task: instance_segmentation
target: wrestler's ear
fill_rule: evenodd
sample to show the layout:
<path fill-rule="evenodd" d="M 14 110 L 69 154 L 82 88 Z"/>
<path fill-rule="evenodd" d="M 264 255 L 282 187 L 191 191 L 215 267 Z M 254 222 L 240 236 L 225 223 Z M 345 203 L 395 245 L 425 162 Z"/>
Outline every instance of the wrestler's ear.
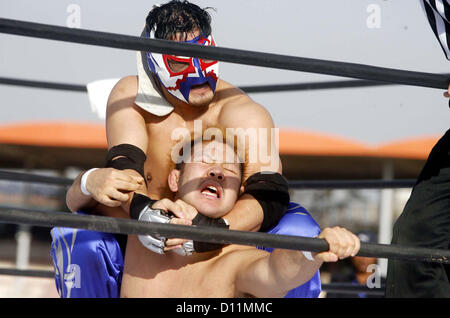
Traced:
<path fill-rule="evenodd" d="M 168 180 L 168 184 L 171 191 L 175 193 L 176 192 L 178 192 L 178 186 L 180 174 L 180 170 L 174 169 L 169 173 Z"/>

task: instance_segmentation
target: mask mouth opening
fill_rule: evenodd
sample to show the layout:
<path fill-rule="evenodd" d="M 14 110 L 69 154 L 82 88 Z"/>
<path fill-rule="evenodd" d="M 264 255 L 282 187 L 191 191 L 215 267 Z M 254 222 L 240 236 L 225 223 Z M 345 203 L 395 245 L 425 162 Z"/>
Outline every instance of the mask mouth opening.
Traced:
<path fill-rule="evenodd" d="M 208 87 L 212 89 L 211 86 L 207 80 L 206 79 L 203 83 L 194 85 L 190 88 L 193 89 L 200 88 L 204 88 Z"/>

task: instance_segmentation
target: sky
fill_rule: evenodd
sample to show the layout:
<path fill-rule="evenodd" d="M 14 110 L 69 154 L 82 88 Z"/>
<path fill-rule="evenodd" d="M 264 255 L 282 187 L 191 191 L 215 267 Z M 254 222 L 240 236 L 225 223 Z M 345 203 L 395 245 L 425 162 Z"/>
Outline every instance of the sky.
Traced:
<path fill-rule="evenodd" d="M 417 0 L 318 0 L 314 1 L 296 0 L 192 0 L 201 7 L 212 7 L 213 33 L 218 46 L 320 59 L 357 63 L 415 71 L 438 73 L 450 73 L 450 62 L 445 57 Z M 268 109 L 278 127 L 330 134 L 375 145 L 380 143 L 420 136 L 441 135 L 450 127 L 450 111 L 447 99 L 442 96 L 443 90 L 408 86 L 395 85 L 386 87 L 358 88 L 257 94 L 249 95 L 256 101 Z M 122 50 L 0 34 L 0 77 L 5 77 L 82 84 L 101 79 L 117 78 L 136 73 L 136 56 L 134 51 Z M 57 0 L 2 0 L 0 4 L 0 17 L 137 36 L 142 30 L 148 10 L 158 1 Z M 0 125 L 34 121 L 68 121 L 104 123 L 91 111 L 87 94 L 0 85 L 1 107 Z M 220 76 L 236 86 L 338 80 L 344 78 L 227 63 L 220 63 Z"/>

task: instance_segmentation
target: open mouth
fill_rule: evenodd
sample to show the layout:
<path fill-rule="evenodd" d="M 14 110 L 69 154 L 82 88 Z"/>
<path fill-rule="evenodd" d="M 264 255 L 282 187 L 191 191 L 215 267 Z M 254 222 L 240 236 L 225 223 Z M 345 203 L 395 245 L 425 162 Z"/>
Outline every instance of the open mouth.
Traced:
<path fill-rule="evenodd" d="M 202 89 L 206 89 L 210 87 L 208 82 L 204 82 L 206 83 L 195 85 L 194 84 L 191 88 L 191 90 Z"/>
<path fill-rule="evenodd" d="M 201 188 L 201 194 L 209 198 L 216 199 L 220 199 L 222 196 L 222 187 L 214 182 L 206 182 Z"/>

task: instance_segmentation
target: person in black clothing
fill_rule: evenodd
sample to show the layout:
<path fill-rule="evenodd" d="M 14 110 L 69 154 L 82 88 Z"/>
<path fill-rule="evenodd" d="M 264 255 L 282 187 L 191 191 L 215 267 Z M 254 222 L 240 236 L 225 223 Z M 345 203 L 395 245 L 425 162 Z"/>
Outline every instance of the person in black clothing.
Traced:
<path fill-rule="evenodd" d="M 450 131 L 449 129 L 433 148 L 419 176 L 403 212 L 394 225 L 392 244 L 443 249 L 449 249 L 450 245 Z M 388 266 L 386 289 L 386 297 L 443 297 L 450 298 L 450 266 L 436 263 L 413 262 L 390 260 Z M 450 59 L 450 5 L 448 1 L 438 0 L 420 0 L 434 34 L 438 39 L 447 59 Z M 448 91 L 443 94 L 450 98 L 450 84 Z"/>
<path fill-rule="evenodd" d="M 450 131 L 449 129 L 433 148 L 422 171 L 414 187 L 411 195 L 402 213 L 394 225 L 392 244 L 443 249 L 448 249 L 450 245 Z M 395 260 L 389 260 L 388 267 L 386 290 L 386 297 L 450 297 L 450 269 L 448 265 L 423 262 L 411 262 Z"/>

